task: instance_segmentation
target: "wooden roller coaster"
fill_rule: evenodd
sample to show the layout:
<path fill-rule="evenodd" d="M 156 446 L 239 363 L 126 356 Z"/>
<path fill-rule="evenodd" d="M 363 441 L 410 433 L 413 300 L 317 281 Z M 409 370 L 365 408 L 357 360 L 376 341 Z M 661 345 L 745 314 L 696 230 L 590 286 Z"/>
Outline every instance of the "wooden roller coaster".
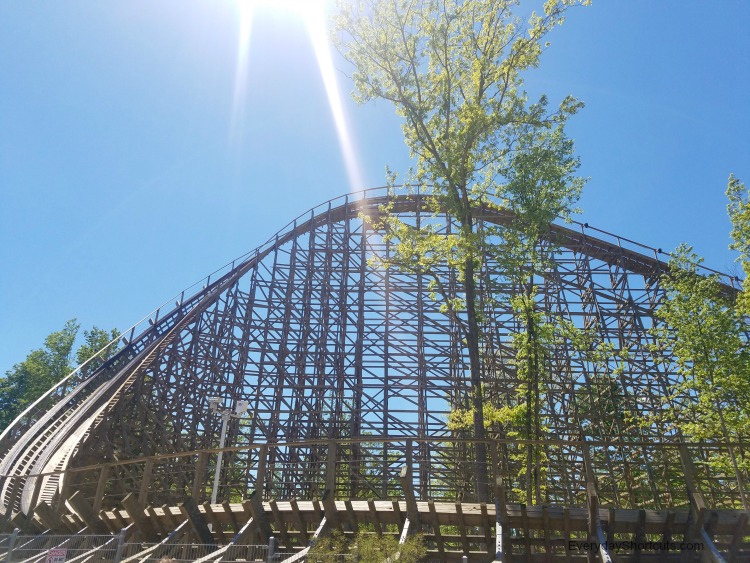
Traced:
<path fill-rule="evenodd" d="M 582 224 L 553 225 L 538 246 L 553 259 L 539 278 L 537 304 L 551 319 L 565 319 L 623 354 L 601 364 L 561 340 L 552 347 L 540 403 L 543 437 L 525 440 L 500 425 L 489 433 L 491 503 L 475 498 L 474 441 L 469 432 L 447 424 L 450 412 L 466 407 L 470 389 L 466 355 L 457 325 L 432 296 L 428 277 L 381 266 L 372 257 L 390 257 L 394 248 L 372 221 L 386 204 L 405 221 L 451 233 L 452 218 L 429 210 L 426 193 L 393 194 L 381 188 L 333 200 L 296 219 L 265 244 L 178 296 L 173 306 L 160 308 L 109 348 L 106 360 L 80 367 L 31 406 L 0 437 L 0 527 L 29 534 L 119 534 L 154 545 L 208 544 L 215 548 L 200 561 L 239 560 L 230 546 L 267 543 L 274 536 L 288 561 L 302 559 L 314 538 L 335 530 L 397 536 L 423 533 L 431 559 L 486 561 L 750 561 L 747 477 L 736 463 L 720 471 L 712 460 L 746 455 L 747 444 L 724 442 L 697 443 L 683 437 L 665 413 L 695 398 L 679 390 L 680 379 L 654 345 L 655 311 L 664 294 L 659 281 L 666 268 L 657 251 Z M 509 405 L 520 387 L 511 336 L 523 330 L 505 298 L 519 291 L 489 255 L 481 271 L 483 371 L 488 402 Z M 476 209 L 483 226 L 508 227 L 513 216 L 497 209 Z M 450 296 L 461 298 L 460 284 L 446 266 L 435 270 Z M 523 452 L 533 449 L 535 467 L 527 467 Z M 218 417 L 246 403 L 248 412 Z M 149 550 L 125 560 L 147 560 Z M 531 471 L 537 476 L 536 488 L 528 486 Z M 732 279 L 724 278 L 727 292 L 733 292 Z"/>

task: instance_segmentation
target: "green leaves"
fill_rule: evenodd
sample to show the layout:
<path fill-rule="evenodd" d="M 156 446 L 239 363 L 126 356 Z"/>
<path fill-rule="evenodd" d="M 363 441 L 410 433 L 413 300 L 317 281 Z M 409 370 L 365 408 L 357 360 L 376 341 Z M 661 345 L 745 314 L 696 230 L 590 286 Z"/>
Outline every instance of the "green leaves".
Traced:
<path fill-rule="evenodd" d="M 744 184 L 732 175 L 730 175 L 726 192 L 729 202 L 727 208 L 729 217 L 732 224 L 731 236 L 734 241 L 730 245 L 731 249 L 738 251 L 739 255 L 736 261 L 740 262 L 745 275 L 743 290 L 738 300 L 737 306 L 742 314 L 750 317 L 750 283 L 748 279 L 750 275 L 750 196 Z"/>
<path fill-rule="evenodd" d="M 534 283 L 534 273 L 545 258 L 536 251 L 540 236 L 557 216 L 568 217 L 585 181 L 574 176 L 579 164 L 573 153 L 573 142 L 564 134 L 564 123 L 583 105 L 567 96 L 556 111 L 549 111 L 546 97 L 530 105 L 523 89 L 523 71 L 537 67 L 549 32 L 562 23 L 568 7 L 586 2 L 569 0 L 547 1 L 542 15 L 533 14 L 525 21 L 514 13 L 520 2 L 516 0 L 363 0 L 340 2 L 341 11 L 336 20 L 338 49 L 354 66 L 355 97 L 360 103 L 375 99 L 389 100 L 403 119 L 403 137 L 416 163 L 415 183 L 432 187 L 434 220 L 411 226 L 386 210 L 381 224 L 395 247 L 394 256 L 380 259 L 380 264 L 428 277 L 432 297 L 442 300 L 444 310 L 460 328 L 469 358 L 473 436 L 481 441 L 484 435 L 482 382 L 481 333 L 482 303 L 492 300 L 491 290 L 480 296 L 477 289 L 487 256 L 504 257 L 499 262 L 518 288 Z M 496 208 L 503 204 L 515 212 L 518 220 L 505 233 L 480 225 L 475 216 L 480 207 Z M 488 500 L 485 445 L 477 443 L 477 499 Z M 461 285 L 462 295 L 436 274 L 447 266 Z M 436 213 L 448 213 L 455 227 L 447 233 L 440 230 Z"/>
<path fill-rule="evenodd" d="M 689 246 L 682 245 L 674 252 L 670 261 L 670 272 L 662 280 L 666 293 L 665 299 L 656 314 L 663 323 L 654 329 L 660 348 L 671 352 L 674 358 L 674 368 L 682 377 L 682 381 L 674 387 L 672 401 L 678 405 L 681 430 L 696 439 L 714 439 L 724 423 L 724 438 L 733 440 L 747 435 L 747 425 L 750 421 L 750 354 L 747 348 L 746 326 L 741 315 L 732 305 L 723 287 L 715 276 L 703 276 L 697 271 L 701 261 Z"/>
<path fill-rule="evenodd" d="M 409 536 L 403 544 L 399 544 L 398 539 L 391 535 L 378 535 L 361 531 L 351 540 L 338 531 L 334 531 L 331 535 L 317 539 L 308 553 L 307 560 L 313 563 L 337 563 L 350 556 L 351 560 L 363 563 L 381 563 L 385 561 L 398 561 L 402 563 L 416 563 L 424 558 L 427 553 L 423 536 L 419 534 Z"/>
<path fill-rule="evenodd" d="M 20 413 L 67 375 L 74 369 L 71 365 L 74 343 L 80 326 L 74 319 L 67 322 L 62 330 L 51 333 L 45 340 L 44 347 L 31 352 L 25 360 L 6 372 L 4 379 L 0 379 L 0 431 L 4 430 Z M 77 362 L 82 363 L 97 352 L 118 334 L 114 330 L 109 332 L 94 327 L 89 331 L 84 332 L 84 342 L 76 354 Z M 96 361 L 88 365 L 88 370 L 92 370 L 117 349 L 113 346 L 109 351 L 100 354 Z M 90 371 L 84 370 L 84 375 Z"/>

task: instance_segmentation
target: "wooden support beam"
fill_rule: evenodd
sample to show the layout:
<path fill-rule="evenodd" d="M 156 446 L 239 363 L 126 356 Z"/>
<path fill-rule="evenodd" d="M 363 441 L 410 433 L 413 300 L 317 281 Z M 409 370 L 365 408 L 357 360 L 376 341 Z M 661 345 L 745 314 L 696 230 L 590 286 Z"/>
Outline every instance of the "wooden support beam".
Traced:
<path fill-rule="evenodd" d="M 206 484 L 205 476 L 208 460 L 208 453 L 203 451 L 198 454 L 198 459 L 196 465 L 196 470 L 191 490 L 191 497 L 198 502 L 204 497 L 205 486 Z"/>
<path fill-rule="evenodd" d="M 550 553 L 552 552 L 550 536 L 550 526 L 549 509 L 547 506 L 543 506 L 542 509 L 543 532 L 544 538 L 544 545 L 545 553 Z"/>
<path fill-rule="evenodd" d="M 191 497 L 185 497 L 184 501 L 180 508 L 184 515 L 190 522 L 192 527 L 201 543 L 211 545 L 215 545 L 214 538 L 205 519 L 201 513 L 197 504 Z"/>
<path fill-rule="evenodd" d="M 335 441 L 331 440 L 328 443 L 326 463 L 326 474 L 325 489 L 330 491 L 335 499 L 336 487 L 336 456 L 337 446 Z"/>
<path fill-rule="evenodd" d="M 282 563 L 295 563 L 304 561 L 314 542 L 318 537 L 322 537 L 327 531 L 328 525 L 326 518 L 324 516 L 318 527 L 313 535 L 310 546 L 305 548 L 281 562 Z"/>
<path fill-rule="evenodd" d="M 232 526 L 233 530 L 235 534 L 240 532 L 241 527 L 234 514 L 228 501 L 224 501 L 222 504 L 222 508 L 224 512 L 229 520 Z"/>
<path fill-rule="evenodd" d="M 507 504 L 505 487 L 501 477 L 497 477 L 493 486 L 495 498 L 496 521 L 495 524 L 496 533 L 495 544 L 495 563 L 506 563 L 510 561 L 510 532 L 509 521 L 507 513 Z M 492 442 L 493 464 L 498 468 L 497 448 L 496 444 Z"/>
<path fill-rule="evenodd" d="M 260 498 L 259 490 L 252 491 L 248 498 L 242 503 L 244 507 L 251 515 L 256 524 L 256 528 L 259 532 L 261 543 L 267 543 L 273 534 L 268 518 Z"/>
<path fill-rule="evenodd" d="M 45 503 L 41 503 L 34 508 L 34 517 L 38 519 L 42 525 L 56 533 L 63 533 L 72 531 L 65 526 L 60 518 L 50 506 Z"/>
<path fill-rule="evenodd" d="M 172 512 L 171 508 L 167 505 L 162 505 L 161 509 L 164 514 L 164 518 L 168 524 L 171 531 L 177 529 L 180 525 L 184 524 L 185 520 L 183 519 L 178 519 Z"/>
<path fill-rule="evenodd" d="M 665 545 L 672 541 L 673 527 L 676 514 L 674 510 L 668 510 L 663 530 L 662 541 Z"/>
<path fill-rule="evenodd" d="M 294 563 L 303 561 L 317 538 L 321 537 L 328 532 L 328 524 L 327 519 L 323 517 L 312 538 L 310 545 L 288 558 L 282 561 L 281 563 Z"/>
<path fill-rule="evenodd" d="M 307 529 L 307 525 L 301 515 L 298 504 L 296 500 L 292 499 L 290 502 L 290 506 L 299 531 L 301 540 L 303 544 L 309 543 L 309 535 Z"/>
<path fill-rule="evenodd" d="M 204 518 L 209 525 L 210 523 L 210 528 L 221 543 L 224 543 L 227 539 L 222 529 L 222 525 L 214 512 L 210 501 L 202 502 L 203 511 L 205 515 Z"/>
<path fill-rule="evenodd" d="M 122 501 L 122 505 L 135 527 L 142 535 L 147 542 L 157 542 L 157 537 L 154 530 L 149 521 L 145 516 L 142 509 L 138 503 L 134 493 L 129 493 Z"/>
<path fill-rule="evenodd" d="M 373 500 L 368 500 L 368 507 L 371 521 L 372 521 L 375 532 L 378 536 L 382 538 L 383 532 L 379 517 Z"/>
<path fill-rule="evenodd" d="M 344 503 L 346 511 L 347 519 L 347 523 L 350 530 L 356 534 L 358 531 L 358 522 L 353 509 L 351 500 L 345 500 Z"/>
<path fill-rule="evenodd" d="M 746 512 L 741 514 L 735 527 L 732 534 L 732 539 L 729 546 L 728 557 L 729 563 L 735 563 L 737 559 L 739 548 L 745 535 L 744 529 L 748 522 L 748 513 Z"/>
<path fill-rule="evenodd" d="M 530 529 L 528 516 L 526 506 L 523 502 L 520 506 L 522 519 L 522 525 L 524 532 L 524 538 L 523 536 L 526 561 L 531 561 L 531 546 Z"/>
<path fill-rule="evenodd" d="M 413 487 L 411 471 L 409 466 L 404 466 L 400 469 L 399 476 L 400 483 L 405 499 L 407 512 L 407 516 L 412 525 L 412 529 L 410 533 L 415 533 L 420 530 L 421 524 Z"/>
<path fill-rule="evenodd" d="M 105 463 L 101 468 L 97 485 L 97 489 L 96 489 L 93 507 L 94 511 L 98 513 L 101 509 L 102 503 L 106 489 L 107 480 L 109 476 L 110 470 L 110 465 Z"/>
<path fill-rule="evenodd" d="M 439 520 L 437 514 L 434 501 L 430 500 L 428 502 L 428 507 L 430 512 L 431 524 L 438 552 L 441 560 L 445 560 L 445 550 L 444 541 L 442 537 Z"/>
<path fill-rule="evenodd" d="M 563 528 L 565 536 L 565 541 L 568 542 L 571 538 L 570 507 L 564 507 L 563 512 Z M 566 542 L 565 556 L 566 563 L 568 563 L 572 560 L 571 553 L 572 550 L 567 549 L 568 546 Z"/>
<path fill-rule="evenodd" d="M 276 526 L 279 530 L 282 544 L 288 549 L 292 548 L 288 533 L 287 525 L 285 519 L 281 515 L 277 503 L 274 499 L 270 499 L 269 504 Z"/>
<path fill-rule="evenodd" d="M 492 531 L 493 525 L 490 519 L 486 503 L 480 503 L 480 511 L 482 515 L 482 519 L 485 539 L 485 548 L 488 554 L 490 555 L 494 552 L 495 548 L 495 544 L 492 540 Z"/>
<path fill-rule="evenodd" d="M 601 563 L 613 563 L 614 561 L 607 549 L 606 538 L 603 531 L 599 514 L 599 500 L 597 491 L 593 482 L 589 481 L 586 488 L 588 500 L 588 519 L 590 539 L 598 543 L 599 547 L 598 552 Z"/>
<path fill-rule="evenodd" d="M 467 536 L 466 531 L 466 525 L 462 509 L 461 502 L 456 501 L 455 505 L 456 513 L 459 525 L 459 531 L 461 538 L 463 549 L 465 555 L 469 556 L 470 552 L 470 547 Z"/>
<path fill-rule="evenodd" d="M 333 499 L 333 491 L 330 489 L 325 489 L 322 499 L 322 503 L 324 508 L 326 520 L 327 520 L 330 526 L 338 529 L 343 532 L 343 528 L 341 524 L 341 520 L 338 515 L 335 502 Z"/>
<path fill-rule="evenodd" d="M 142 510 L 146 508 L 148 495 L 151 485 L 154 462 L 152 458 L 146 459 L 143 475 L 141 479 L 139 494 L 138 499 L 138 503 Z"/>
<path fill-rule="evenodd" d="M 12 526 L 19 529 L 26 534 L 35 535 L 42 531 L 40 528 L 33 520 L 22 513 L 18 512 L 9 520 Z"/>
<path fill-rule="evenodd" d="M 646 539 L 646 514 L 645 510 L 639 510 L 634 539 L 636 545 L 631 560 L 636 563 L 640 561 L 641 557 L 641 550 L 638 546 L 642 545 Z"/>
<path fill-rule="evenodd" d="M 77 491 L 67 501 L 76 513 L 85 523 L 88 528 L 93 532 L 97 534 L 108 534 L 109 530 L 106 525 L 102 522 L 97 513 L 88 503 L 81 491 Z"/>
<path fill-rule="evenodd" d="M 159 517 L 155 507 L 147 506 L 144 511 L 148 517 L 151 523 L 155 529 L 159 534 L 164 536 L 168 535 L 173 528 L 169 527 L 165 519 Z"/>
<path fill-rule="evenodd" d="M 266 479 L 268 456 L 268 444 L 264 444 L 260 446 L 258 453 L 258 468 L 256 474 L 256 487 L 259 491 L 261 501 L 263 497 L 263 492 L 266 486 Z"/>

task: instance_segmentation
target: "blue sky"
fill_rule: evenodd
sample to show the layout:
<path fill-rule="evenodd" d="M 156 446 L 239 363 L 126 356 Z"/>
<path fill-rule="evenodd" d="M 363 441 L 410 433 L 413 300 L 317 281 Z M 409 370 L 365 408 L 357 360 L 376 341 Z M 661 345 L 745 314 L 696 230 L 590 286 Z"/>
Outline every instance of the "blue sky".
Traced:
<path fill-rule="evenodd" d="M 233 258 L 261 244 L 288 221 L 316 204 L 352 190 L 325 89 L 303 18 L 292 9 L 257 8 L 253 21 L 245 74 L 238 73 L 239 8 L 233 0 L 16 2 L 0 0 L 0 374 L 41 344 L 45 336 L 75 316 L 83 326 L 126 328 L 170 297 Z M 585 175 L 591 177 L 581 202 L 583 222 L 647 244 L 670 250 L 683 241 L 691 243 L 715 269 L 732 269 L 724 193 L 730 171 L 750 182 L 750 113 L 746 96 L 750 88 L 750 3 L 742 1 L 642 0 L 597 0 L 592 7 L 572 10 L 565 25 L 554 33 L 540 68 L 526 78 L 530 93 L 546 92 L 554 103 L 570 92 L 587 103 L 570 124 Z M 397 117 L 386 102 L 357 107 L 350 99 L 346 63 L 333 57 L 362 187 L 383 185 L 385 165 L 404 171 L 409 164 Z M 239 105 L 236 92 L 247 93 Z"/>

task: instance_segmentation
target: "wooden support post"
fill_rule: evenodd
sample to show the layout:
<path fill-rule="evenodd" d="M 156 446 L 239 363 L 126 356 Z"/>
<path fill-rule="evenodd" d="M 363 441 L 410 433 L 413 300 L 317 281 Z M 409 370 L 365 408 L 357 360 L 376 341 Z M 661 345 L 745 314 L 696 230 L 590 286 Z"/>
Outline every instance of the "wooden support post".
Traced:
<path fill-rule="evenodd" d="M 567 544 L 571 539 L 570 507 L 563 507 L 563 528 L 565 536 L 566 547 L 565 552 L 565 559 L 566 563 L 570 563 L 572 559 L 571 554 L 571 550 L 567 548 L 569 544 Z"/>
<path fill-rule="evenodd" d="M 133 493 L 129 493 L 122 501 L 122 505 L 135 527 L 142 535 L 147 542 L 154 542 L 158 541 L 155 533 L 147 518 L 144 517 L 143 511 L 139 505 Z"/>
<path fill-rule="evenodd" d="M 101 509 L 102 504 L 106 488 L 107 479 L 108 479 L 110 471 L 110 465 L 106 464 L 102 466 L 100 472 L 97 487 L 95 495 L 93 507 L 94 511 L 98 513 Z"/>
<path fill-rule="evenodd" d="M 41 523 L 45 527 L 56 533 L 63 533 L 72 531 L 65 527 L 58 515 L 45 503 L 41 503 L 34 508 L 34 515 Z"/>
<path fill-rule="evenodd" d="M 190 522 L 193 529 L 201 542 L 202 544 L 215 545 L 215 541 L 206 521 L 201 513 L 197 504 L 191 497 L 185 497 L 184 501 L 180 508 L 184 515 Z"/>
<path fill-rule="evenodd" d="M 141 481 L 138 499 L 138 505 L 144 510 L 147 504 L 148 493 L 151 485 L 153 469 L 154 464 L 153 459 L 150 458 L 145 461 L 144 472 Z"/>
<path fill-rule="evenodd" d="M 234 514 L 228 501 L 224 501 L 222 504 L 222 508 L 224 512 L 229 520 L 232 526 L 233 531 L 235 534 L 239 532 L 241 528 Z"/>
<path fill-rule="evenodd" d="M 249 511 L 256 525 L 262 543 L 267 543 L 273 534 L 269 521 L 261 500 L 259 491 L 257 489 L 249 495 L 248 499 L 242 503 L 244 508 Z"/>
<path fill-rule="evenodd" d="M 731 542 L 729 546 L 728 559 L 730 563 L 734 563 L 737 559 L 738 552 L 744 536 L 744 530 L 748 520 L 748 513 L 743 511 L 734 529 Z"/>
<path fill-rule="evenodd" d="M 400 471 L 399 476 L 401 487 L 405 497 L 407 512 L 407 516 L 412 525 L 412 534 L 417 532 L 421 526 L 418 509 L 414 492 L 410 467 L 408 466 L 403 466 Z"/>
<path fill-rule="evenodd" d="M 586 488 L 588 500 L 588 509 L 589 531 L 590 540 L 597 542 L 599 546 L 599 555 L 601 563 L 613 563 L 613 559 L 606 547 L 606 538 L 603 531 L 599 514 L 599 502 L 597 490 L 593 482 L 588 482 Z"/>
<path fill-rule="evenodd" d="M 494 486 L 496 517 L 496 521 L 495 526 L 496 530 L 495 549 L 495 563 L 507 563 L 510 559 L 510 533 L 509 520 L 507 514 L 506 493 L 504 484 L 501 477 L 497 477 Z M 497 448 L 493 442 L 493 455 L 497 455 Z M 492 462 L 497 464 L 497 461 Z"/>
<path fill-rule="evenodd" d="M 326 519 L 331 527 L 333 527 L 343 532 L 343 529 L 341 524 L 341 520 L 338 515 L 335 502 L 333 498 L 333 493 L 330 489 L 326 489 L 323 494 L 322 501 Z"/>
<path fill-rule="evenodd" d="M 374 530 L 378 537 L 382 537 L 383 533 L 382 527 L 379 519 L 375 504 L 373 500 L 368 500 L 368 507 L 370 515 L 370 518 L 373 524 Z"/>
<path fill-rule="evenodd" d="M 307 525 L 302 517 L 296 500 L 292 499 L 290 502 L 290 506 L 298 527 L 300 534 L 301 541 L 305 544 L 309 543 L 309 535 L 307 529 Z"/>
<path fill-rule="evenodd" d="M 258 453 L 258 467 L 256 477 L 256 488 L 259 492 L 261 501 L 264 497 L 264 492 L 266 489 L 266 479 L 268 455 L 268 445 L 264 444 L 260 446 Z"/>
<path fill-rule="evenodd" d="M 356 534 L 358 531 L 358 524 L 357 519 L 354 512 L 351 500 L 346 499 L 344 502 L 347 517 L 346 522 L 349 529 Z"/>
<path fill-rule="evenodd" d="M 17 512 L 10 520 L 10 522 L 13 527 L 19 529 L 26 534 L 32 535 L 36 535 L 41 531 L 36 523 L 21 512 Z"/>
<path fill-rule="evenodd" d="M 204 514 L 205 514 L 204 518 L 210 526 L 210 528 L 213 532 L 218 540 L 223 543 L 225 542 L 226 538 L 221 526 L 221 523 L 214 512 L 210 501 L 205 501 L 202 505 Z"/>
<path fill-rule="evenodd" d="M 470 547 L 467 536 L 466 531 L 466 525 L 463 513 L 462 508 L 461 502 L 456 501 L 455 505 L 456 513 L 458 521 L 459 527 L 459 531 L 462 543 L 464 554 L 468 556 L 470 552 Z"/>
<path fill-rule="evenodd" d="M 286 521 L 282 516 L 278 508 L 277 502 L 272 498 L 269 503 L 274 520 L 279 530 L 282 544 L 287 548 L 291 548 L 291 544 L 289 539 Z"/>
<path fill-rule="evenodd" d="M 205 476 L 208 460 L 208 454 L 203 451 L 199 453 L 193 482 L 191 490 L 191 497 L 197 502 L 202 500 L 204 496 L 206 482 L 205 481 Z"/>
<path fill-rule="evenodd" d="M 491 533 L 493 525 L 491 523 L 486 503 L 480 503 L 480 509 L 482 516 L 482 524 L 484 529 L 485 543 L 485 548 L 488 554 L 488 555 L 492 555 L 493 551 L 495 551 L 495 545 L 492 541 Z"/>
<path fill-rule="evenodd" d="M 336 488 L 336 452 L 337 448 L 335 440 L 328 441 L 328 446 L 326 462 L 326 474 L 325 489 L 329 491 L 333 498 L 335 498 Z"/>
<path fill-rule="evenodd" d="M 98 515 L 85 499 L 81 491 L 77 491 L 67 501 L 71 506 L 75 512 L 85 523 L 88 528 L 93 532 L 97 534 L 105 534 L 109 533 L 109 530 L 105 524 L 100 519 Z"/>
<path fill-rule="evenodd" d="M 439 555 L 441 560 L 445 560 L 445 548 L 440 527 L 440 523 L 438 517 L 435 507 L 434 501 L 428 500 L 428 505 L 433 532 Z"/>

